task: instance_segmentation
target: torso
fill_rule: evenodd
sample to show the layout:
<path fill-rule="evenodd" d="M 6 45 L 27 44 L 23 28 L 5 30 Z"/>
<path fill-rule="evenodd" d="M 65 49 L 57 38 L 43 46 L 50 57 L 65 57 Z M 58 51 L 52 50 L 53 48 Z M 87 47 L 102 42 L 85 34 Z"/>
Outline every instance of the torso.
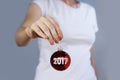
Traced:
<path fill-rule="evenodd" d="M 61 44 L 50 45 L 48 41 L 43 39 L 38 39 L 40 52 L 40 62 L 37 68 L 36 79 L 37 80 L 67 80 L 96 80 L 95 74 L 90 62 L 90 49 L 93 44 L 95 40 L 95 33 L 89 20 L 90 6 L 86 4 L 81 2 L 80 5 L 80 7 L 76 9 L 72 8 L 71 7 L 66 5 L 62 2 L 58 0 L 54 0 L 56 1 L 50 1 L 50 3 L 44 15 L 48 15 L 54 18 L 58 23 L 63 33 L 64 38 L 63 39 L 60 43 Z M 67 52 L 70 56 L 71 60 L 71 63 L 69 67 L 64 71 L 58 71 L 53 68 L 50 63 L 50 59 L 52 55 L 57 49 L 60 45 L 62 46 L 63 50 Z"/>

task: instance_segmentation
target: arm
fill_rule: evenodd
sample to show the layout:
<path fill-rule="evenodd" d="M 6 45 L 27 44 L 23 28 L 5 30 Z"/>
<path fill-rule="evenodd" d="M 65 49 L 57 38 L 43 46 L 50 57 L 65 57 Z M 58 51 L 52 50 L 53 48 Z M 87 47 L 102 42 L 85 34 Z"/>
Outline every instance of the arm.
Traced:
<path fill-rule="evenodd" d="M 93 66 L 96 76 L 97 77 L 98 77 L 97 72 L 96 66 L 94 60 L 94 50 L 93 46 L 90 50 L 91 54 L 91 65 Z"/>
<path fill-rule="evenodd" d="M 19 29 L 17 30 L 16 35 L 16 42 L 18 46 L 24 46 L 28 44 L 28 43 L 31 39 L 26 33 L 25 31 L 26 27 L 31 26 L 31 24 L 37 20 L 38 20 L 41 15 L 41 10 L 35 3 L 31 3 L 33 4 L 30 4 L 28 9 L 26 17 L 23 23 Z"/>
<path fill-rule="evenodd" d="M 48 40 L 51 45 L 55 44 L 53 43 L 58 43 L 61 39 L 62 41 L 63 36 L 62 32 L 58 24 L 52 17 L 48 16 L 42 16 L 42 14 L 41 10 L 37 4 L 33 3 L 29 6 L 29 7 L 26 17 L 23 23 L 19 29 L 17 30 L 16 35 L 16 42 L 18 46 L 24 46 L 28 44 L 31 39 L 38 38 L 43 38 Z"/>

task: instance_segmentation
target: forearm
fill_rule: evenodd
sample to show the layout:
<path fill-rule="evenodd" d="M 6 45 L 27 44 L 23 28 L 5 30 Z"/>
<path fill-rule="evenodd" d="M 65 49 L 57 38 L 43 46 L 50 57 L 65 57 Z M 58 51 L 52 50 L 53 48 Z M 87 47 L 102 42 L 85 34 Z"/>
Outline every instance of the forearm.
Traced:
<path fill-rule="evenodd" d="M 93 46 L 90 51 L 91 53 L 91 64 L 94 69 L 96 77 L 98 78 L 96 66 L 94 59 L 94 51 Z"/>
<path fill-rule="evenodd" d="M 21 27 L 17 30 L 16 35 L 16 44 L 19 46 L 24 46 L 28 44 L 31 39 L 30 40 L 30 36 L 29 38 L 25 31 L 25 27 Z"/>
<path fill-rule="evenodd" d="M 29 42 L 32 39 L 30 38 L 31 36 L 28 37 L 28 33 L 27 34 L 25 28 L 32 25 L 32 24 L 39 19 L 42 15 L 41 9 L 39 8 L 39 6 L 34 3 L 33 3 L 29 5 L 29 7 L 24 22 L 22 23 L 22 25 L 21 25 L 22 27 L 19 28 L 16 33 L 16 42 L 18 46 L 24 46 L 27 45 Z M 24 27 L 23 26 L 24 26 Z M 27 32 L 28 32 L 28 31 Z"/>
<path fill-rule="evenodd" d="M 93 61 L 92 59 L 91 64 L 94 69 L 96 77 L 98 78 L 96 66 L 94 60 Z"/>

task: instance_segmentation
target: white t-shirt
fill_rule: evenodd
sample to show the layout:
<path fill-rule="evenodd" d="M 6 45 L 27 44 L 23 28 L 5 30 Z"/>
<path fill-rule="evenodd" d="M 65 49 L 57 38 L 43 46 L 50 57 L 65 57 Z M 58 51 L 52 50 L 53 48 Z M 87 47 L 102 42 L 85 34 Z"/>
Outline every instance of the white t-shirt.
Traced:
<path fill-rule="evenodd" d="M 71 7 L 60 0 L 34 0 L 33 2 L 35 3 L 41 8 L 43 16 L 48 15 L 54 18 L 58 23 L 59 24 L 64 36 L 60 44 L 51 45 L 50 45 L 48 41 L 44 39 L 38 39 L 39 48 L 40 50 L 40 54 L 39 63 L 36 70 L 35 80 L 96 80 L 96 78 L 93 67 L 92 66 L 90 60 L 90 49 L 92 46 L 95 40 L 95 34 L 98 30 L 96 18 L 96 13 L 94 8 L 86 3 L 80 2 L 80 6 L 77 8 L 75 8 Z M 51 65 L 50 63 L 50 59 L 52 55 L 57 49 L 59 46 L 60 45 L 61 45 L 64 51 L 66 51 L 69 55 L 71 59 L 71 63 L 69 67 L 66 70 L 62 71 L 55 70 Z"/>

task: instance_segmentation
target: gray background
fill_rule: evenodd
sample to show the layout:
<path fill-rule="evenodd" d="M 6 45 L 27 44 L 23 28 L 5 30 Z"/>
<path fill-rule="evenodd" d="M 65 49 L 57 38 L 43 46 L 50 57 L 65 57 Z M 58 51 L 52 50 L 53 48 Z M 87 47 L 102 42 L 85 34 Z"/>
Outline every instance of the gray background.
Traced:
<path fill-rule="evenodd" d="M 38 64 L 39 53 L 37 46 L 37 40 L 33 40 L 27 47 L 24 47 L 20 48 L 16 46 L 15 41 L 15 34 L 16 30 L 20 25 L 22 23 L 25 16 L 26 11 L 28 7 L 29 2 L 31 2 L 31 0 L 0 0 L 0 80 L 33 80 L 35 73 L 35 69 L 37 64 Z M 97 34 L 97 38 L 95 44 L 95 61 L 96 61 L 99 78 L 99 80 L 119 80 L 120 74 L 119 76 L 120 68 L 120 62 L 119 64 L 120 57 L 119 59 L 120 53 L 120 46 L 119 48 L 120 42 L 120 36 L 119 38 L 120 30 L 119 32 L 120 28 L 120 12 L 118 8 L 120 5 L 119 6 L 120 1 L 118 0 L 83 0 L 86 2 L 94 6 L 95 6 L 97 13 L 99 29 L 99 31 Z"/>

